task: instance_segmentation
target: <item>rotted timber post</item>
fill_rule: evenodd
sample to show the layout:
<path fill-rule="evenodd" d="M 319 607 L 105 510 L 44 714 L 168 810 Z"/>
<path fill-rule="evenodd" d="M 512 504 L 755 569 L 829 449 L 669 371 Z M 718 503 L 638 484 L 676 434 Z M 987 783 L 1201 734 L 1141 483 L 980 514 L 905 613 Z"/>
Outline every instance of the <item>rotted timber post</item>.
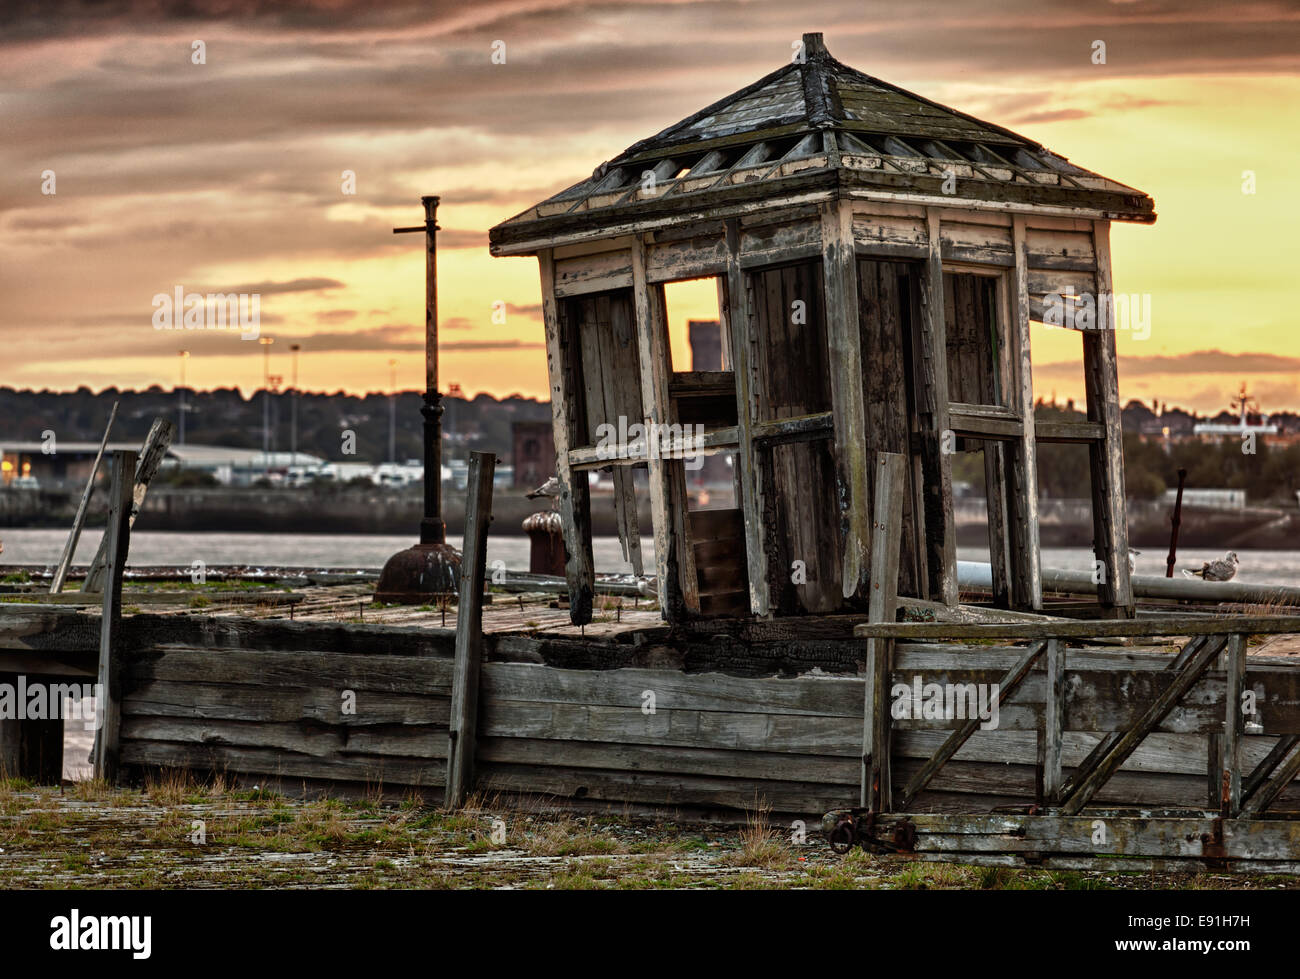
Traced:
<path fill-rule="evenodd" d="M 129 547 L 138 455 L 135 451 L 114 451 L 108 520 L 102 551 L 104 559 L 103 593 L 98 666 L 96 718 L 97 730 L 93 753 L 94 778 L 110 782 L 115 780 L 118 772 L 121 695 L 121 597 L 123 573 Z"/>
<path fill-rule="evenodd" d="M 1063 727 L 1065 700 L 1065 646 L 1059 639 L 1049 639 L 1045 653 L 1046 667 L 1046 690 L 1043 726 L 1038 735 L 1039 754 L 1041 773 L 1040 793 L 1041 798 L 1039 804 L 1055 804 L 1059 799 L 1063 784 L 1062 761 Z"/>
<path fill-rule="evenodd" d="M 894 622 L 897 604 L 897 585 L 900 555 L 903 493 L 907 491 L 906 471 L 909 459 L 903 454 L 880 452 L 875 457 L 876 478 L 871 527 L 868 612 L 870 622 Z M 894 641 L 886 639 L 868 639 L 866 649 L 863 742 L 860 805 L 876 812 L 890 811 L 892 804 L 890 756 L 891 752 L 889 684 Z"/>
<path fill-rule="evenodd" d="M 131 500 L 128 518 L 131 527 L 143 504 L 150 484 L 157 474 L 169 448 L 175 431 L 175 426 L 170 421 L 159 418 L 154 421 L 139 453 L 132 452 L 135 468 L 128 483 Z M 108 570 L 110 541 L 107 533 L 102 540 L 98 551 L 91 563 L 82 584 L 82 593 L 96 594 L 107 590 L 106 581 Z"/>
<path fill-rule="evenodd" d="M 446 784 L 443 806 L 455 810 L 463 805 L 473 783 L 479 687 L 483 640 L 482 614 L 488 528 L 491 521 L 492 491 L 496 457 L 493 453 L 471 452 L 469 461 L 465 532 L 462 550 L 456 630 Z"/>
<path fill-rule="evenodd" d="M 861 334 L 857 266 L 850 204 L 845 200 L 822 205 L 821 216 L 825 311 L 833 409 L 837 476 L 840 486 L 841 521 L 844 526 L 842 561 L 842 592 L 845 599 L 857 597 L 867 584 L 870 542 L 872 534 L 868 495 L 868 434 L 863 389 Z"/>
<path fill-rule="evenodd" d="M 556 454 L 556 474 L 560 484 L 560 506 L 566 558 L 565 570 L 570 602 L 570 621 L 580 626 L 591 621 L 594 592 L 594 564 L 592 551 L 589 481 L 586 471 L 572 469 L 568 458 L 581 424 L 576 414 L 577 394 L 581 386 L 574 324 L 570 322 L 563 304 L 555 295 L 554 259 L 550 249 L 538 253 L 552 411 L 553 435 Z"/>
<path fill-rule="evenodd" d="M 958 588 L 956 568 L 956 544 L 952 489 L 951 464 L 950 398 L 947 371 L 947 346 L 944 307 L 944 291 L 939 218 L 937 210 L 927 209 L 928 259 L 922 267 L 920 299 L 920 322 L 916 334 L 914 368 L 916 375 L 918 409 L 921 419 L 922 469 L 924 489 L 922 498 L 928 550 L 929 597 L 949 605 L 958 604 Z"/>
<path fill-rule="evenodd" d="M 1220 743 L 1220 786 L 1219 809 L 1223 818 L 1236 818 L 1242 806 L 1241 748 L 1244 721 L 1242 699 L 1246 669 L 1245 636 L 1237 632 L 1229 636 L 1223 658 L 1225 677 L 1225 718 L 1224 731 Z"/>

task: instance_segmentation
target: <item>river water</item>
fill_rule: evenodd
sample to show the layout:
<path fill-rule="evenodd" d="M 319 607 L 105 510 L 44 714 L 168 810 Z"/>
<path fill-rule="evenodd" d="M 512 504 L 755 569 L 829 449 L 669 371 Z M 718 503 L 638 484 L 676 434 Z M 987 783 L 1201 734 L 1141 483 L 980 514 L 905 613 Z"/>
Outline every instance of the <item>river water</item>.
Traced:
<path fill-rule="evenodd" d="M 131 536 L 129 565 L 171 565 L 188 568 L 196 560 L 208 566 L 237 565 L 359 569 L 379 569 L 391 555 L 415 542 L 411 535 L 330 535 L 141 531 Z M 4 549 L 0 557 L 0 564 L 45 566 L 57 563 L 66 539 L 66 531 L 58 529 L 0 529 Z M 1242 550 L 1237 580 L 1244 582 L 1300 585 L 1300 550 Z M 529 541 L 521 536 L 489 536 L 488 561 L 502 560 L 510 570 L 527 570 L 529 563 Z M 1093 556 L 1086 547 L 1042 549 L 1042 563 L 1046 567 L 1076 570 L 1091 569 Z M 630 572 L 616 537 L 601 537 L 593 541 L 594 562 L 599 571 Z M 1164 575 L 1166 552 L 1147 549 L 1135 556 L 1135 572 L 1146 575 Z M 102 532 L 89 529 L 83 533 L 74 563 L 84 565 L 93 557 Z M 1178 567 L 1199 567 L 1203 561 L 1219 557 L 1222 553 L 1201 549 L 1186 549 L 1179 552 Z M 959 547 L 960 560 L 988 561 L 987 549 Z M 653 542 L 648 536 L 642 540 L 647 572 L 653 570 Z M 462 539 L 453 535 L 448 541 L 459 548 Z"/>

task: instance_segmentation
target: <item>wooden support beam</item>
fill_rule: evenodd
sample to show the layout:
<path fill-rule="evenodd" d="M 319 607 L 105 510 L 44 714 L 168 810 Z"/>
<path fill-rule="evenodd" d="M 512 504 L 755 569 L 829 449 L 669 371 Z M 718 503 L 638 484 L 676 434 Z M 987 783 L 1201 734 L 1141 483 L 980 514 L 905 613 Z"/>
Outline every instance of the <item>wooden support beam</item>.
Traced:
<path fill-rule="evenodd" d="M 460 575 L 452 688 L 444 808 L 460 809 L 473 786 L 477 733 L 480 678 L 483 644 L 482 614 L 487 538 L 492 515 L 492 491 L 496 457 L 492 453 L 472 452 L 469 459 L 466 519 Z"/>
<path fill-rule="evenodd" d="M 1246 671 L 1245 636 L 1239 633 L 1234 633 L 1229 636 L 1223 656 L 1225 676 L 1225 718 L 1220 761 L 1220 811 L 1224 818 L 1235 818 L 1241 807 L 1241 743 L 1244 725 L 1242 697 Z"/>
<path fill-rule="evenodd" d="M 1015 216 L 1012 222 L 1014 273 L 1004 307 L 1009 313 L 1008 334 L 1012 381 L 1009 388 L 1011 406 L 1021 420 L 1021 438 L 1005 452 L 1009 563 L 1014 572 L 1010 581 L 1012 607 L 1035 611 L 1042 608 L 1041 560 L 1039 542 L 1038 487 L 1036 460 L 1036 428 L 1032 379 L 1028 285 L 1028 249 L 1024 216 Z"/>
<path fill-rule="evenodd" d="M 756 450 L 753 431 L 758 417 L 758 386 L 761 382 L 757 375 L 753 333 L 753 319 L 749 306 L 745 275 L 740 262 L 739 220 L 732 218 L 725 222 L 727 250 L 727 305 L 726 316 L 731 338 L 731 360 L 736 381 L 737 417 L 737 461 L 744 523 L 751 613 L 766 617 L 771 611 L 764 533 L 762 478 L 762 463 Z"/>
<path fill-rule="evenodd" d="M 899 803 L 899 811 L 906 811 L 909 805 L 930 782 L 938 772 L 969 739 L 984 721 L 978 715 L 965 720 L 963 726 L 952 732 L 936 752 L 911 779 L 902 794 Z M 999 681 L 997 699 L 1000 706 L 1027 676 L 1047 645 L 1047 639 L 1032 644 L 1023 656 Z"/>
<path fill-rule="evenodd" d="M 1109 750 L 1087 771 L 1082 765 L 1075 773 L 1076 786 L 1062 804 L 1062 814 L 1077 815 L 1132 753 L 1143 739 L 1155 728 L 1200 678 L 1218 654 L 1218 644 L 1207 643 L 1177 675 L 1173 681 L 1130 729 L 1124 732 Z"/>
<path fill-rule="evenodd" d="M 1057 639 L 1049 639 L 1045 652 L 1047 683 L 1043 730 L 1039 736 L 1042 742 L 1043 768 L 1042 792 L 1045 804 L 1055 804 L 1059 799 L 1063 784 L 1062 762 L 1063 724 L 1065 712 L 1065 688 L 1066 646 Z"/>
<path fill-rule="evenodd" d="M 550 249 L 538 253 L 543 305 L 557 478 L 560 483 L 560 507 L 566 554 L 566 578 L 569 590 L 571 622 L 577 626 L 591 621 L 594 587 L 594 562 L 592 556 L 589 483 L 586 472 L 574 473 L 569 460 L 569 449 L 577 443 L 578 406 L 577 343 L 571 333 L 573 328 L 555 294 L 554 261 Z"/>
<path fill-rule="evenodd" d="M 682 610 L 699 613 L 698 587 L 686 532 L 684 478 L 679 461 L 663 458 L 661 453 L 647 451 L 647 465 L 660 602 L 663 617 L 670 622 L 680 621 Z M 647 283 L 645 243 L 638 235 L 631 243 L 634 312 L 639 358 L 641 400 L 647 432 L 659 431 L 673 420 L 670 389 L 671 363 L 662 286 Z"/>
<path fill-rule="evenodd" d="M 123 571 L 128 554 L 133 508 L 133 483 L 138 470 L 137 454 L 133 451 L 114 451 L 107 527 L 104 539 L 107 564 L 103 581 L 103 598 L 100 628 L 96 715 L 97 731 L 93 751 L 94 778 L 114 782 L 118 774 L 121 709 L 121 599 Z"/>
<path fill-rule="evenodd" d="M 1089 444 L 1094 534 L 1094 554 L 1106 570 L 1098 588 L 1100 604 L 1130 618 L 1134 613 L 1134 600 L 1130 578 L 1128 529 L 1126 516 L 1121 413 L 1119 401 L 1115 325 L 1111 320 L 1111 270 L 1108 220 L 1093 223 L 1097 270 L 1096 276 L 1098 317 L 1097 329 L 1082 332 L 1088 421 L 1103 424 L 1106 434 L 1105 442 Z"/>
<path fill-rule="evenodd" d="M 78 507 L 68 539 L 52 578 L 49 594 L 56 594 L 61 592 L 74 556 L 107 442 L 118 411 L 119 401 L 114 401 L 101 442 L 91 468 L 83 494 Z"/>
<path fill-rule="evenodd" d="M 876 453 L 875 488 L 871 529 L 868 614 L 871 621 L 894 622 L 898 602 L 897 589 L 902 533 L 903 496 L 907 491 L 907 457 L 900 453 Z M 888 696 L 893 644 L 891 640 L 871 639 L 867 641 L 866 662 L 862 769 L 860 787 L 860 804 L 877 812 L 891 808 L 890 738 L 890 701 Z"/>
<path fill-rule="evenodd" d="M 1012 603 L 1010 581 L 1015 572 L 1010 562 L 1007 516 L 1008 508 L 1005 456 L 1007 447 L 996 441 L 984 441 L 982 453 L 985 471 L 987 526 L 990 555 L 990 566 L 993 604 L 999 608 L 1010 608 Z"/>
<path fill-rule="evenodd" d="M 952 498 L 951 455 L 956 443 L 950 425 L 946 330 L 944 316 L 944 296 L 939 217 L 937 210 L 930 207 L 927 211 L 928 259 L 922 267 L 920 298 L 920 317 L 914 345 L 913 367 L 916 373 L 916 392 L 921 433 L 922 494 L 928 553 L 929 597 L 949 605 L 958 604 L 955 524 Z"/>
<path fill-rule="evenodd" d="M 132 490 L 132 502 L 128 521 L 132 527 L 144 501 L 149 486 L 159 469 L 175 433 L 175 424 L 159 417 L 154 421 L 138 455 Z M 99 549 L 89 568 L 81 588 L 82 592 L 97 594 L 104 590 L 108 560 L 109 536 L 106 532 L 101 541 Z"/>
<path fill-rule="evenodd" d="M 872 538 L 867 449 L 868 438 L 862 376 L 863 363 L 858 292 L 857 261 L 855 253 L 851 206 L 848 201 L 834 201 L 821 206 L 822 259 L 825 313 L 834 426 L 836 473 L 842 533 L 842 595 L 848 599 L 860 594 L 867 585 L 869 552 Z"/>

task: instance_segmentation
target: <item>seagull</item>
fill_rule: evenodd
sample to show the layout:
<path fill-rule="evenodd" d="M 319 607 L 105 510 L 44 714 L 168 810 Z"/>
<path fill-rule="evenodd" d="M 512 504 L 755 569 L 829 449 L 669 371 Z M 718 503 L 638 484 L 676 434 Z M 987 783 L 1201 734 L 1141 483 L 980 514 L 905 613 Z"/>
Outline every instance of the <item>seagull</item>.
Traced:
<path fill-rule="evenodd" d="M 561 485 L 557 476 L 551 476 L 544 484 L 533 491 L 526 494 L 526 499 L 535 499 L 541 497 L 560 497 Z"/>
<path fill-rule="evenodd" d="M 1213 581 L 1224 582 L 1229 581 L 1235 576 L 1239 562 L 1236 552 L 1228 552 L 1223 559 L 1205 562 L 1201 568 L 1197 570 L 1183 569 L 1183 575 L 1187 577 L 1200 577 L 1207 581 Z"/>

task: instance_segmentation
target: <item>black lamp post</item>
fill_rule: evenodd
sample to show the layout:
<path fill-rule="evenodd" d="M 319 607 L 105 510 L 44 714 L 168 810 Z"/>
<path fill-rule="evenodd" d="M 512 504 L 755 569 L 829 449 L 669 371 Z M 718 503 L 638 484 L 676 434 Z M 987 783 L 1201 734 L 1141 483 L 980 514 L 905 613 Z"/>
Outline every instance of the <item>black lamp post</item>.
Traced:
<path fill-rule="evenodd" d="M 387 603 L 424 604 L 432 596 L 456 593 L 461 553 L 446 543 L 444 523 L 441 516 L 441 418 L 444 410 L 438 384 L 436 235 L 438 196 L 423 196 L 421 200 L 425 211 L 424 226 L 394 229 L 394 233 L 424 232 L 426 236 L 426 386 L 422 404 L 424 455 L 424 515 L 421 522 L 419 543 L 392 556 L 382 569 L 374 600 Z"/>

